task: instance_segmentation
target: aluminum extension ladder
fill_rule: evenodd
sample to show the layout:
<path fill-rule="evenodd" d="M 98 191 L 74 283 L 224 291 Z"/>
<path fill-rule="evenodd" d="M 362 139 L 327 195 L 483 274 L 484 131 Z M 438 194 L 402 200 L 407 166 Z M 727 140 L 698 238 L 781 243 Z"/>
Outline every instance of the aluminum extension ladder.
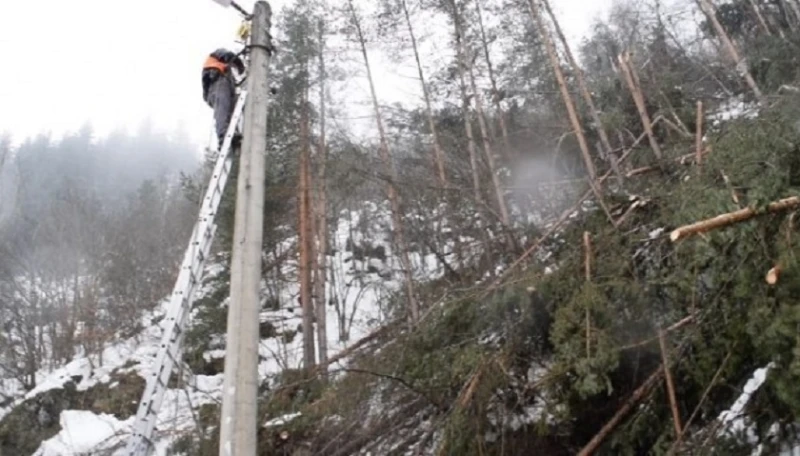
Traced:
<path fill-rule="evenodd" d="M 147 456 L 154 447 L 152 435 L 172 370 L 180 360 L 181 346 L 192 307 L 193 298 L 201 282 L 204 269 L 216 229 L 214 221 L 233 162 L 230 152 L 232 139 L 243 116 L 245 102 L 247 94 L 243 88 L 240 93 L 225 137 L 212 174 L 189 245 L 186 251 L 170 300 L 166 320 L 166 327 L 161 340 L 158 352 L 153 363 L 153 371 L 149 378 L 133 424 L 133 434 L 124 453 L 129 456 Z"/>

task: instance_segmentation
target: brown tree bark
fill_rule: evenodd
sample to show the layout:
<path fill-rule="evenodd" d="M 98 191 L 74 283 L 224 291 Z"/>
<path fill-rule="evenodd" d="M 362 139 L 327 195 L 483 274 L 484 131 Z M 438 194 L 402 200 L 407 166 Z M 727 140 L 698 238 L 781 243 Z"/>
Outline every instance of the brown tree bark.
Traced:
<path fill-rule="evenodd" d="M 408 303 L 408 317 L 412 324 L 418 320 L 420 313 L 418 303 L 415 297 L 412 266 L 405 239 L 400 198 L 395 186 L 396 175 L 392 160 L 388 142 L 385 132 L 381 114 L 375 89 L 364 38 L 359 19 L 352 0 L 348 0 L 348 4 L 359 41 L 366 69 L 375 117 L 380 139 L 380 154 L 388 175 L 387 188 L 388 197 L 392 208 L 392 215 L 394 227 L 394 240 L 406 280 L 405 285 Z"/>

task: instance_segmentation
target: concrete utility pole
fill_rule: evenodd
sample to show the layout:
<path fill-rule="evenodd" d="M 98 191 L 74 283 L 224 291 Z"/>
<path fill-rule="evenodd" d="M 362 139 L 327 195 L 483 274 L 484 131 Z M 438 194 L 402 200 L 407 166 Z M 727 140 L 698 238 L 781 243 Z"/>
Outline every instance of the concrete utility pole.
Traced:
<path fill-rule="evenodd" d="M 256 455 L 257 417 L 258 365 L 261 258 L 265 177 L 265 162 L 269 87 L 268 82 L 268 66 L 271 50 L 270 26 L 271 10 L 267 2 L 259 1 L 254 5 L 250 42 L 250 62 L 247 79 L 248 96 L 244 112 L 243 139 L 239 169 L 231 268 L 230 301 L 227 324 L 227 338 L 224 377 L 223 401 L 220 428 L 220 456 L 252 456 Z"/>

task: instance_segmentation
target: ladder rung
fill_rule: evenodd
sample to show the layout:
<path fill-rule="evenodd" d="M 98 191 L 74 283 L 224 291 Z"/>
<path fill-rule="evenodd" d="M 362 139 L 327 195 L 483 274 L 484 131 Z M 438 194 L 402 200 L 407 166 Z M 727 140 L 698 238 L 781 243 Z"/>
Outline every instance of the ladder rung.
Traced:
<path fill-rule="evenodd" d="M 126 456 L 146 456 L 154 444 L 151 434 L 155 428 L 156 419 L 173 369 L 180 361 L 180 347 L 191 310 L 192 298 L 202 277 L 203 268 L 216 230 L 214 223 L 233 161 L 230 152 L 232 138 L 241 120 L 247 95 L 246 91 L 242 91 L 239 95 L 229 127 L 205 194 L 204 203 L 199 213 L 185 254 L 180 273 L 173 289 L 171 302 L 161 343 L 153 362 L 157 364 L 152 372 L 153 380 L 148 382 L 140 402 L 134 425 L 132 438 L 129 442 L 126 451 Z"/>

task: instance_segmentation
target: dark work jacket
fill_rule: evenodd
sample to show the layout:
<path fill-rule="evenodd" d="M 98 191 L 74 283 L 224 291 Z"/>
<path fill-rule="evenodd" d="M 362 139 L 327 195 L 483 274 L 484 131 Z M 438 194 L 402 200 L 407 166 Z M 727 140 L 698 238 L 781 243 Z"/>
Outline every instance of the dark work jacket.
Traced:
<path fill-rule="evenodd" d="M 219 77 L 223 76 L 233 79 L 229 69 L 226 69 L 224 74 L 217 68 L 203 68 L 201 80 L 202 78 L 203 99 L 207 100 L 209 88 Z M 232 65 L 236 67 L 237 71 L 244 72 L 244 63 L 236 54 L 224 48 L 220 48 L 211 53 L 210 56 L 226 65 Z"/>

